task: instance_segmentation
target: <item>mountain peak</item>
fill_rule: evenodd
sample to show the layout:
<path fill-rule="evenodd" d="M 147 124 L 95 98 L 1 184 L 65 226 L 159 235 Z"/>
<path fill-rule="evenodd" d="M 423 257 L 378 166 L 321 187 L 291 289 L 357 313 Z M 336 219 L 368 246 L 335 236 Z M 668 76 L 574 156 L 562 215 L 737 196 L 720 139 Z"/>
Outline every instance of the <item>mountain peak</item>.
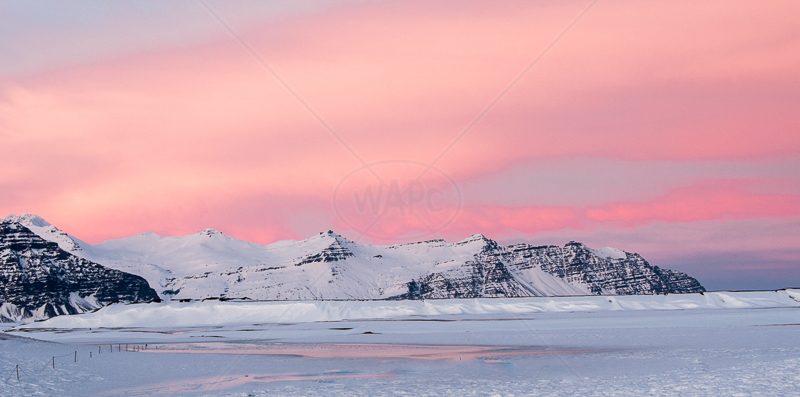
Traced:
<path fill-rule="evenodd" d="M 223 233 L 217 230 L 211 228 L 207 228 L 196 234 L 203 235 L 210 237 L 218 235 L 223 236 L 221 235 L 225 235 Z"/>
<path fill-rule="evenodd" d="M 598 249 L 590 249 L 591 252 L 596 256 L 608 259 L 626 259 L 627 255 L 624 251 L 616 248 L 610 247 L 605 247 Z"/>
<path fill-rule="evenodd" d="M 137 236 L 154 237 L 162 237 L 162 236 L 152 231 L 146 231 L 137 235 Z"/>
<path fill-rule="evenodd" d="M 304 244 L 324 244 L 328 246 L 344 246 L 348 245 L 355 244 L 354 242 L 336 233 L 331 230 L 326 230 L 328 231 L 321 232 L 308 238 L 304 240 L 299 241 L 299 243 Z"/>
<path fill-rule="evenodd" d="M 331 238 L 340 242 L 348 241 L 344 237 L 336 233 L 331 230 L 326 230 L 328 231 L 321 232 L 316 235 L 311 237 L 306 240 L 319 239 L 331 239 Z"/>
<path fill-rule="evenodd" d="M 456 244 L 465 244 L 475 242 L 482 242 L 486 243 L 488 242 L 492 242 L 494 241 L 488 238 L 484 235 L 479 233 L 480 234 L 475 234 L 468 237 L 462 240 L 457 242 Z"/>
<path fill-rule="evenodd" d="M 3 222 L 15 223 L 30 230 L 37 235 L 49 241 L 57 243 L 59 247 L 67 251 L 75 253 L 83 250 L 85 243 L 78 239 L 71 236 L 52 225 L 40 217 L 34 214 L 23 213 L 18 216 L 12 214 L 7 216 Z"/>
<path fill-rule="evenodd" d="M 42 227 L 51 226 L 51 224 L 46 221 L 42 218 L 37 215 L 33 214 L 25 213 L 21 213 L 19 217 L 13 214 L 9 214 L 3 221 L 10 222 L 17 222 L 25 226 L 31 226 Z"/>
<path fill-rule="evenodd" d="M 609 259 L 626 259 L 628 254 L 624 251 L 616 248 L 606 246 L 602 248 L 597 249 L 593 249 L 580 242 L 571 241 L 565 245 L 565 248 L 573 246 L 580 250 L 587 251 L 596 256 L 600 258 Z"/>

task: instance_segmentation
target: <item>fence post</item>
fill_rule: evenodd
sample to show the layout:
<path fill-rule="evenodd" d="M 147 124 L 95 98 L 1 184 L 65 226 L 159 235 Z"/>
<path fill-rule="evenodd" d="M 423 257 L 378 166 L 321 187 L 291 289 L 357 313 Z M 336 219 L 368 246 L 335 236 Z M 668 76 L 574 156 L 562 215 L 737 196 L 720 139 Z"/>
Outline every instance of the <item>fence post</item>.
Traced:
<path fill-rule="evenodd" d="M 55 358 L 53 355 L 52 360 L 52 367 L 54 370 L 54 358 Z"/>
<path fill-rule="evenodd" d="M 74 362 L 77 362 L 77 351 L 75 351 L 74 354 Z"/>
<path fill-rule="evenodd" d="M 17 363 L 16 368 L 16 377 L 18 381 L 19 379 L 19 366 Z"/>

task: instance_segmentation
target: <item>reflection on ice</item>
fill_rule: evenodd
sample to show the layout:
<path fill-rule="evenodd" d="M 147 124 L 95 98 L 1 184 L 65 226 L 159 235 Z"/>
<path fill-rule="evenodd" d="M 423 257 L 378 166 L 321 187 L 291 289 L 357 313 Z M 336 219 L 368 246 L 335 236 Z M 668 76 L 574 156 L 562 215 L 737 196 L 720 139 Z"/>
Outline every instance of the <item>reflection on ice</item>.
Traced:
<path fill-rule="evenodd" d="M 294 373 L 247 375 L 234 375 L 191 379 L 167 383 L 156 384 L 141 388 L 119 389 L 111 391 L 103 395 L 123 396 L 192 393 L 199 393 L 225 389 L 251 383 L 264 383 L 294 381 L 318 381 L 346 379 L 385 378 L 397 376 L 390 373 L 364 374 L 356 374 L 344 372 L 329 372 L 320 374 L 304 374 Z"/>
<path fill-rule="evenodd" d="M 214 342 L 204 343 L 161 344 L 157 350 L 142 350 L 143 353 L 168 354 L 280 355 L 316 359 L 364 359 L 375 360 L 400 359 L 423 360 L 441 360 L 453 362 L 469 362 L 478 360 L 484 363 L 510 365 L 500 357 L 591 353 L 600 350 L 560 350 L 529 346 L 479 346 L 455 345 L 378 344 L 284 343 L 253 344 Z M 109 395 L 127 395 L 201 393 L 231 388 L 252 383 L 263 383 L 301 381 L 330 381 L 346 379 L 388 378 L 398 376 L 393 372 L 361 373 L 350 371 L 328 371 L 321 373 L 285 373 L 234 375 L 189 379 L 173 382 L 154 384 L 145 387 L 113 390 Z"/>
<path fill-rule="evenodd" d="M 479 346 L 457 345 L 423 345 L 401 344 L 341 344 L 319 343 L 304 344 L 300 343 L 282 344 L 284 343 L 254 344 L 213 342 L 209 343 L 173 344 L 162 345 L 156 350 L 148 350 L 149 353 L 227 354 L 246 355 L 288 355 L 308 358 L 329 359 L 401 359 L 467 361 L 481 359 L 487 362 L 496 362 L 497 357 L 564 354 L 578 354 L 594 352 L 587 350 L 560 350 L 528 346 Z"/>

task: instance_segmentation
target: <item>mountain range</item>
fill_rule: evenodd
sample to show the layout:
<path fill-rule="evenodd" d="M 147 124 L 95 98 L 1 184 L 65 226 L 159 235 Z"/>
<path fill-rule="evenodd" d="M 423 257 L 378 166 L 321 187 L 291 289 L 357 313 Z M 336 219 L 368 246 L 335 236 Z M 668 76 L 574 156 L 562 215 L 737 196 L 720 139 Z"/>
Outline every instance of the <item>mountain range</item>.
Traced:
<path fill-rule="evenodd" d="M 110 271 L 143 278 L 160 298 L 184 299 L 231 298 L 266 300 L 411 299 L 582 295 L 613 295 L 698 292 L 705 290 L 698 281 L 683 273 L 652 266 L 638 254 L 611 248 L 592 249 L 578 242 L 570 242 L 563 246 L 534 246 L 527 244 L 504 246 L 478 233 L 456 243 L 437 240 L 385 246 L 359 244 L 328 230 L 301 241 L 287 240 L 265 245 L 238 240 L 212 229 L 185 236 L 160 236 L 151 232 L 92 245 L 65 233 L 36 215 L 6 216 L 0 233 L 13 234 L 27 230 L 31 253 L 44 241 L 60 251 L 50 263 L 56 267 L 70 263 L 93 264 Z M 1 246 L 6 274 L 10 268 L 25 269 L 22 257 L 4 254 L 13 251 Z M 121 290 L 120 300 L 139 300 L 156 298 L 142 290 L 137 295 Z M 52 305 L 67 312 L 78 311 L 63 305 L 70 299 L 68 294 Z M 44 310 L 34 306 L 45 301 L 37 299 L 25 307 L 30 311 Z M 2 300 L 9 303 L 8 293 Z"/>

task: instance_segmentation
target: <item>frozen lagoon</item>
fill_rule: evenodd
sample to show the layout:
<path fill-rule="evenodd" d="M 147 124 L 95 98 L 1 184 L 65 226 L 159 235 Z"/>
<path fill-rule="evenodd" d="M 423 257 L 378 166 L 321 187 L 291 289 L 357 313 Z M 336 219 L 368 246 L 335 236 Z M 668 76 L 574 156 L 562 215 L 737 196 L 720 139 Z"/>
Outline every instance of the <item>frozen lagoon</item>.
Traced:
<path fill-rule="evenodd" d="M 2 395 L 227 395 L 235 396 L 296 395 L 728 395 L 800 395 L 800 290 L 648 296 L 479 299 L 412 302 L 176 302 L 140 305 L 114 305 L 89 314 L 62 317 L 13 327 L 0 335 L 3 352 L 0 361 L 3 376 Z M 18 363 L 23 370 L 17 382 L 14 368 Z M 50 359 L 56 356 L 54 370 Z"/>

